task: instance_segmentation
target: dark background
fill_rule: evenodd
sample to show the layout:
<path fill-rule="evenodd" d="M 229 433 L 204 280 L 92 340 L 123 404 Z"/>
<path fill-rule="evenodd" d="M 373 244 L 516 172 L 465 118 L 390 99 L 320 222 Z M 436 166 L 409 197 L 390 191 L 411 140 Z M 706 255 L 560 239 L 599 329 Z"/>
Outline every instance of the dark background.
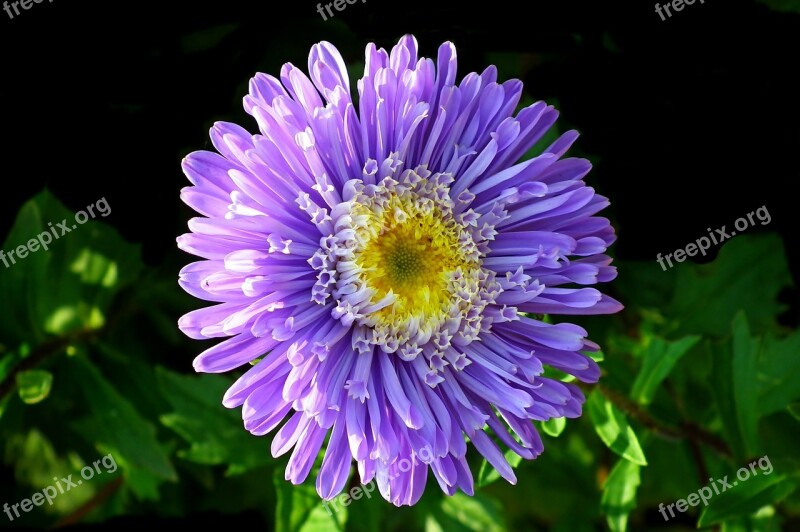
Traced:
<path fill-rule="evenodd" d="M 6 235 L 21 204 L 46 186 L 74 212 L 105 196 L 113 212 L 105 221 L 117 227 L 126 239 L 143 245 L 144 259 L 150 266 L 181 265 L 191 260 L 174 246 L 192 214 L 179 200 L 179 190 L 189 184 L 180 171 L 180 159 L 192 150 L 211 148 L 206 132 L 215 120 L 230 120 L 255 132 L 255 123 L 240 106 L 250 77 L 259 71 L 277 75 L 284 61 L 304 67 L 310 46 L 323 39 L 335 43 L 349 64 L 361 69 L 366 42 L 389 48 L 404 32 L 417 35 L 421 55 L 435 57 L 439 43 L 451 39 L 458 48 L 460 77 L 502 57 L 501 74 L 522 75 L 527 97 L 558 104 L 562 130 L 572 126 L 582 132 L 575 154 L 588 157 L 596 164 L 587 181 L 613 201 L 607 214 L 613 219 L 620 238 L 612 253 L 624 260 L 655 260 L 656 253 L 668 254 L 706 234 L 706 228 L 732 227 L 735 219 L 766 205 L 773 221 L 762 230 L 777 230 L 782 235 L 794 273 L 800 271 L 800 243 L 794 187 L 800 176 L 797 158 L 800 141 L 800 84 L 797 77 L 800 42 L 800 15 L 774 11 L 754 1 L 699 0 L 664 22 L 654 11 L 654 2 L 464 2 L 358 2 L 325 22 L 316 11 L 316 3 L 218 2 L 91 2 L 57 0 L 38 4 L 11 20 L 0 10 L 0 41 L 3 177 L 0 198 L 0 234 Z M 797 308 L 796 290 L 783 296 Z M 704 261 L 712 260 L 719 248 L 714 247 Z"/>
<path fill-rule="evenodd" d="M 800 16 L 772 11 L 761 3 L 712 0 L 688 6 L 665 22 L 655 13 L 653 2 L 497 2 L 469 5 L 462 2 L 358 2 L 324 22 L 312 2 L 266 4 L 170 2 L 168 7 L 149 2 L 98 3 L 57 0 L 35 5 L 11 21 L 0 11 L 5 179 L 0 224 L 5 234 L 19 205 L 45 185 L 75 211 L 105 195 L 114 212 L 108 220 L 130 240 L 144 243 L 145 259 L 153 265 L 175 251 L 174 237 L 184 231 L 188 212 L 178 200 L 179 189 L 187 183 L 178 166 L 183 154 L 210 146 L 206 132 L 214 120 L 231 120 L 256 129 L 240 105 L 247 81 L 257 71 L 277 74 L 283 61 L 305 66 L 309 46 L 322 39 L 335 42 L 349 62 L 363 62 L 363 47 L 370 40 L 388 48 L 405 32 L 416 34 L 423 55 L 434 56 L 439 43 L 449 39 L 458 46 L 460 75 L 484 67 L 488 54 L 514 54 L 529 97 L 558 103 L 563 123 L 583 133 L 577 147 L 596 163 L 588 181 L 612 199 L 611 216 L 616 219 L 620 240 L 615 249 L 619 258 L 653 260 L 704 235 L 706 228 L 731 227 L 735 219 L 765 204 L 790 250 L 792 268 L 800 269 L 792 186 L 800 176 L 796 158 L 800 141 L 800 82 L 797 78 Z"/>

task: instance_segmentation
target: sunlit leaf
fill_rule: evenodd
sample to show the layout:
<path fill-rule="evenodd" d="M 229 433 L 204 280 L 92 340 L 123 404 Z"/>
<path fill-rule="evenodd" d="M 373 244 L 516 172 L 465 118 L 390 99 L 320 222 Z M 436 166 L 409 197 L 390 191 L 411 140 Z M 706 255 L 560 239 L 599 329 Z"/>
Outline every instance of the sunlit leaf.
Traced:
<path fill-rule="evenodd" d="M 52 387 L 53 379 L 53 375 L 49 371 L 41 370 L 20 371 L 16 376 L 17 389 L 20 397 L 25 404 L 35 404 L 40 402 L 47 398 Z"/>
<path fill-rule="evenodd" d="M 587 407 L 595 430 L 605 444 L 613 451 L 631 462 L 641 465 L 648 465 L 636 435 L 623 414 L 596 389 L 588 396 Z"/>
<path fill-rule="evenodd" d="M 611 471 L 603 486 L 603 492 L 601 502 L 601 510 L 606 515 L 607 523 L 612 532 L 625 532 L 627 528 L 628 515 L 636 507 L 636 495 L 640 482 L 640 466 L 628 460 L 619 460 Z"/>
<path fill-rule="evenodd" d="M 59 335 L 82 329 L 97 329 L 105 323 L 109 306 L 115 293 L 135 279 L 141 269 L 138 247 L 126 243 L 112 227 L 100 221 L 102 215 L 78 225 L 75 219 L 76 213 L 66 209 L 49 191 L 44 191 L 29 201 L 22 207 L 2 249 L 15 252 L 14 264 L 10 262 L 0 278 L 0 292 L 4 298 L 4 303 L 15 309 L 0 321 L 0 335 L 5 341 L 41 343 L 50 333 Z M 19 258 L 19 251 L 23 251 L 25 258 Z M 96 207 L 95 214 L 100 214 Z"/>
<path fill-rule="evenodd" d="M 549 420 L 542 422 L 542 428 L 545 433 L 553 437 L 558 437 L 563 431 L 566 426 L 566 418 L 560 417 L 558 418 L 553 418 Z"/>
<path fill-rule="evenodd" d="M 507 529 L 503 526 L 502 511 L 497 501 L 482 494 L 477 494 L 472 498 L 458 491 L 453 497 L 443 497 L 440 506 L 427 516 L 425 527 L 426 532 L 449 532 L 454 531 L 501 532 Z"/>
<path fill-rule="evenodd" d="M 3 443 L 7 463 L 13 467 L 15 482 L 25 486 L 26 491 L 31 492 L 40 490 L 54 484 L 54 477 L 59 480 L 71 474 L 75 477 L 85 463 L 74 453 L 60 455 L 49 438 L 38 429 L 34 429 L 26 433 L 15 434 Z M 92 498 L 96 490 L 94 483 L 85 483 L 80 489 L 70 493 L 68 497 L 54 497 L 52 507 L 48 506 L 45 510 L 60 513 L 73 511 Z"/>

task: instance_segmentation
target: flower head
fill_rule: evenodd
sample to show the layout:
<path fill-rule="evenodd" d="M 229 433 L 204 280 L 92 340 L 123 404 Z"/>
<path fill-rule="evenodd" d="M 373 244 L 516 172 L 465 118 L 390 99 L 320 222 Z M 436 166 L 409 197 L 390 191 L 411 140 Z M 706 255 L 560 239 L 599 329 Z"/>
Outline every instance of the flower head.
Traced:
<path fill-rule="evenodd" d="M 292 450 L 285 479 L 302 483 L 328 437 L 316 488 L 322 498 L 331 499 L 344 489 L 354 459 L 362 484 L 376 480 L 383 497 L 397 505 L 417 502 L 430 472 L 445 493 L 474 492 L 465 436 L 505 479 L 515 483 L 514 473 L 490 434 L 525 459 L 535 458 L 544 448 L 532 421 L 579 416 L 584 398 L 578 386 L 543 376 L 545 365 L 591 383 L 599 378 L 599 367 L 584 353 L 598 350 L 582 328 L 568 323 L 547 324 L 532 315 L 615 313 L 622 306 L 589 285 L 612 280 L 617 274 L 605 252 L 615 236 L 607 219 L 594 216 L 609 203 L 582 181 L 591 167 L 587 160 L 562 157 L 578 135 L 567 131 L 536 158 L 517 162 L 553 126 L 558 112 L 540 101 L 514 114 L 523 89 L 519 80 L 497 83 L 494 66 L 456 82 L 456 52 L 451 43 L 441 45 L 437 62 L 417 56 L 417 40 L 407 35 L 388 53 L 369 44 L 355 104 L 343 58 L 330 43 L 315 44 L 309 58 L 309 77 L 289 63 L 282 68 L 280 79 L 258 73 L 243 103 L 261 131 L 254 135 L 231 123 L 217 123 L 210 132 L 216 152 L 195 152 L 186 157 L 182 167 L 193 185 L 183 190 L 182 199 L 204 217 L 190 220 L 190 232 L 177 240 L 181 248 L 204 259 L 182 269 L 179 283 L 192 295 L 218 304 L 189 313 L 180 320 L 180 328 L 193 339 L 229 337 L 196 357 L 197 371 L 226 372 L 263 357 L 225 393 L 224 406 L 241 408 L 246 429 L 259 436 L 277 429 L 271 444 L 275 457 Z"/>

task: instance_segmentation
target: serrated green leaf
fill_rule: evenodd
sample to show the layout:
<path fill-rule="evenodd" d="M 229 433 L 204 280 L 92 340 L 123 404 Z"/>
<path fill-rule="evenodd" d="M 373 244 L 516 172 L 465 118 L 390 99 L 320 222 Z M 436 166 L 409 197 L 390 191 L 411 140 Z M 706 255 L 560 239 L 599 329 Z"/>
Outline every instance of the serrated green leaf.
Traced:
<path fill-rule="evenodd" d="M 132 467 L 126 474 L 126 485 L 142 500 L 156 501 L 159 497 L 159 493 L 158 488 L 162 481 L 160 478 L 143 469 Z"/>
<path fill-rule="evenodd" d="M 71 365 L 75 378 L 84 394 L 91 417 L 74 423 L 90 443 L 97 443 L 109 449 L 119 463 L 127 469 L 139 469 L 139 475 L 149 475 L 155 478 L 153 482 L 166 480 L 173 481 L 178 479 L 169 459 L 157 440 L 154 426 L 142 417 L 131 402 L 116 391 L 112 384 L 107 381 L 95 366 L 83 356 L 75 356 Z M 136 494 L 145 499 L 153 494 L 152 489 L 148 489 Z M 142 481 L 141 486 L 150 485 Z"/>
<path fill-rule="evenodd" d="M 631 398 L 641 404 L 650 404 L 659 386 L 670 373 L 679 359 L 686 353 L 702 338 L 697 335 L 692 335 L 673 342 L 667 341 L 657 337 L 651 339 L 644 353 L 642 367 L 637 376 L 632 387 Z"/>
<path fill-rule="evenodd" d="M 274 462 L 270 455 L 268 440 L 254 436 L 245 430 L 238 411 L 226 409 L 220 402 L 231 382 L 217 375 L 184 376 L 158 367 L 156 374 L 162 393 L 175 411 L 161 416 L 161 422 L 184 438 L 191 446 L 187 449 L 178 450 L 178 455 L 182 458 L 199 464 L 228 466 L 228 474 L 236 474 Z"/>
<path fill-rule="evenodd" d="M 750 477 L 745 481 L 734 481 L 735 485 L 712 498 L 698 520 L 698 527 L 710 526 L 728 520 L 752 514 L 764 507 L 778 502 L 794 491 L 797 483 L 783 475 L 759 475 Z"/>
<path fill-rule="evenodd" d="M 22 401 L 27 404 L 35 404 L 40 402 L 47 398 L 52 387 L 53 379 L 53 375 L 49 371 L 41 370 L 20 371 L 16 376 L 16 382 L 19 395 Z"/>
<path fill-rule="evenodd" d="M 678 276 L 673 299 L 668 309 L 669 316 L 678 322 L 678 332 L 684 334 L 704 334 L 725 336 L 734 317 L 741 310 L 746 310 L 748 319 L 756 328 L 768 330 L 774 327 L 775 319 L 785 307 L 777 301 L 777 294 L 792 283 L 780 238 L 777 234 L 748 235 L 744 234 L 724 243 L 716 260 L 710 264 L 696 265 L 682 263 L 676 266 Z"/>
<path fill-rule="evenodd" d="M 601 510 L 606 517 L 609 528 L 614 532 L 626 532 L 629 513 L 636 507 L 636 495 L 640 481 L 640 466 L 628 460 L 619 460 L 612 469 L 603 486 L 603 492 L 601 502 Z"/>
<path fill-rule="evenodd" d="M 602 441 L 613 451 L 624 458 L 634 463 L 645 466 L 647 462 L 637 437 L 623 413 L 619 410 L 598 391 L 594 390 L 590 395 L 587 401 L 588 411 L 596 432 Z"/>

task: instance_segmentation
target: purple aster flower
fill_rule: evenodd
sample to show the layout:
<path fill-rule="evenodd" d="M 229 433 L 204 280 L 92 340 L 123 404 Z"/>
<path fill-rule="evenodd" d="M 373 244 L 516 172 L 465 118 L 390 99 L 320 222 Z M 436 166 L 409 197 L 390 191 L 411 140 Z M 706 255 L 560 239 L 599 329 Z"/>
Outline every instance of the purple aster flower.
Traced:
<path fill-rule="evenodd" d="M 623 306 L 589 286 L 614 279 L 617 272 L 604 252 L 616 237 L 608 219 L 594 216 L 609 204 L 582 180 L 591 168 L 587 160 L 562 157 L 578 135 L 568 131 L 534 159 L 517 162 L 551 128 L 559 113 L 540 101 L 514 114 L 523 89 L 520 80 L 498 83 L 495 66 L 456 81 L 456 50 L 450 42 L 440 46 L 437 61 L 418 57 L 416 39 L 406 35 L 389 53 L 370 44 L 355 104 L 342 55 L 327 41 L 313 46 L 308 63 L 310 77 L 291 64 L 284 65 L 279 79 L 262 73 L 253 78 L 243 106 L 256 120 L 260 133 L 254 135 L 234 123 L 217 123 L 210 132 L 217 153 L 201 151 L 187 155 L 182 166 L 193 186 L 183 189 L 182 199 L 203 216 L 189 221 L 190 233 L 178 238 L 179 248 L 205 259 L 184 267 L 179 284 L 192 295 L 218 304 L 187 313 L 178 324 L 191 339 L 228 338 L 200 354 L 193 363 L 197 372 L 227 372 L 261 358 L 230 387 L 222 402 L 227 408 L 241 407 L 245 428 L 257 436 L 276 430 L 271 448 L 274 457 L 292 451 L 284 476 L 295 485 L 306 479 L 322 447 L 326 446 L 316 485 L 320 497 L 330 500 L 344 489 L 354 459 L 362 484 L 375 480 L 383 496 L 397 506 L 418 502 L 430 473 L 445 493 L 473 493 L 473 478 L 466 459 L 467 439 L 508 482 L 517 480 L 497 442 L 530 460 L 544 449 L 532 421 L 580 415 L 584 397 L 577 385 L 543 377 L 545 365 L 590 383 L 599 379 L 599 367 L 584 353 L 598 350 L 583 328 L 568 323 L 548 324 L 531 315 L 613 314 Z"/>

